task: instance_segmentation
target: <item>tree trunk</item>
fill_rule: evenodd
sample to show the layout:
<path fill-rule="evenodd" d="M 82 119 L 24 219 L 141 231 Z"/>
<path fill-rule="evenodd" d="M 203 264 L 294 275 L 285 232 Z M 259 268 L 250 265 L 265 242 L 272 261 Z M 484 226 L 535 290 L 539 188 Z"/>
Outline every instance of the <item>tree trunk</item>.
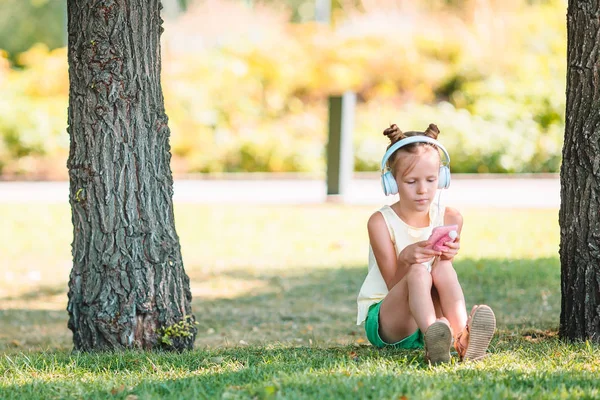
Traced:
<path fill-rule="evenodd" d="M 561 204 L 559 216 L 560 230 L 560 250 L 562 295 L 560 325 L 560 337 L 571 340 L 587 340 L 600 341 L 600 205 L 599 198 L 600 174 L 600 5 L 597 1 L 585 0 L 570 0 L 567 13 L 568 51 L 566 122 L 561 173 Z"/>
<path fill-rule="evenodd" d="M 178 237 L 175 229 L 172 198 L 173 182 L 170 166 L 169 132 L 160 82 L 160 35 L 162 31 L 159 0 L 68 0 L 68 56 L 70 85 L 68 118 L 70 145 L 68 164 L 74 237 L 72 245 L 73 267 L 70 276 L 68 297 L 69 327 L 72 331 L 75 349 L 84 351 L 135 348 L 151 349 L 161 347 L 178 350 L 193 348 L 196 332 L 191 307 L 189 280 L 184 270 Z"/>

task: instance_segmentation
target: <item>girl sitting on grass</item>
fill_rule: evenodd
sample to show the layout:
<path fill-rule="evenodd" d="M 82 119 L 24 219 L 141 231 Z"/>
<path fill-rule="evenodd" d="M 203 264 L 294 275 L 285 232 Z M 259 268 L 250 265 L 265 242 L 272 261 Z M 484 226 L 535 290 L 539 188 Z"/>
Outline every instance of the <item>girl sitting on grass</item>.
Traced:
<path fill-rule="evenodd" d="M 434 202 L 438 188 L 447 188 L 450 182 L 448 153 L 437 140 L 439 129 L 431 123 L 425 132 L 403 132 L 394 124 L 383 132 L 392 141 L 382 161 L 382 184 L 387 195 L 399 193 L 399 200 L 390 206 L 384 206 L 370 217 L 367 225 L 370 243 L 368 273 L 357 298 L 358 308 L 357 324 L 364 322 L 367 337 L 371 344 L 380 348 L 387 346 L 406 349 L 425 348 L 425 357 L 432 365 L 449 361 L 452 342 L 461 360 L 476 360 L 484 357 L 495 330 L 495 317 L 491 308 L 485 305 L 474 306 L 468 318 L 463 292 L 452 263 L 460 248 L 460 236 L 463 220 L 461 214 L 453 208 L 445 208 Z M 448 241 L 441 250 L 434 250 L 430 238 L 433 228 L 441 225 L 457 225 L 458 235 L 454 241 Z M 445 155 L 445 163 L 441 164 L 440 151 Z"/>

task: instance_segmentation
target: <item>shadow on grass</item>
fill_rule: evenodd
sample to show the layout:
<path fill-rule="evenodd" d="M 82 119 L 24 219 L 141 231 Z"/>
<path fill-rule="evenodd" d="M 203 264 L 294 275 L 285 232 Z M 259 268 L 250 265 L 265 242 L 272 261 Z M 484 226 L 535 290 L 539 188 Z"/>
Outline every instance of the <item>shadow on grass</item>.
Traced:
<path fill-rule="evenodd" d="M 29 301 L 41 299 L 51 296 L 55 296 L 63 294 L 66 294 L 66 287 L 62 284 L 57 284 L 53 285 L 42 285 L 35 287 L 28 291 L 25 291 L 17 295 L 0 297 L 0 301 Z"/>
<path fill-rule="evenodd" d="M 589 367 L 591 358 L 598 358 L 598 349 L 587 350 L 584 344 L 574 349 L 563 347 L 552 330 L 558 325 L 560 305 L 560 267 L 557 259 L 518 260 L 461 260 L 456 266 L 469 304 L 486 302 L 496 310 L 499 332 L 492 343 L 490 359 L 480 368 L 461 364 L 429 369 L 421 351 L 378 350 L 364 343 L 363 327 L 355 325 L 356 295 L 366 272 L 366 267 L 286 269 L 254 271 L 250 269 L 228 270 L 212 276 L 208 281 L 192 275 L 192 285 L 198 289 L 192 308 L 200 324 L 195 351 L 181 353 L 139 352 L 79 354 L 62 351 L 41 352 L 46 348 L 70 348 L 70 331 L 66 329 L 67 311 L 45 311 L 18 309 L 0 311 L 0 321 L 20 330 L 14 334 L 21 339 L 28 334 L 39 339 L 7 352 L 0 360 L 0 379 L 4 398 L 139 398 L 399 398 L 555 398 L 575 393 L 592 398 L 598 395 L 594 372 L 599 366 Z M 216 282 L 241 284 L 242 288 L 231 287 L 226 297 L 202 296 L 202 291 Z M 64 338 L 57 341 L 58 334 L 52 329 L 60 329 Z M 244 286 L 244 282 L 253 282 L 253 286 Z"/>
<path fill-rule="evenodd" d="M 67 327 L 68 316 L 66 311 L 50 310 L 15 309 L 2 309 L 0 313 L 0 352 L 11 353 L 26 350 L 67 349 L 72 347 L 72 337 L 71 332 Z"/>
<path fill-rule="evenodd" d="M 332 346 L 364 343 L 363 327 L 356 325 L 356 296 L 367 270 L 366 266 L 333 268 L 301 268 L 254 271 L 250 269 L 226 270 L 207 279 L 192 275 L 191 285 L 200 288 L 194 296 L 193 311 L 199 323 L 196 347 L 201 348 L 254 345 L 265 346 L 272 344 L 315 346 Z M 558 325 L 560 309 L 560 271 L 558 258 L 526 260 L 490 259 L 462 260 L 455 264 L 464 290 L 468 308 L 473 304 L 486 303 L 494 307 L 500 330 L 539 329 L 555 329 Z M 68 316 L 66 311 L 27 309 L 28 301 L 43 301 L 44 294 L 36 297 L 32 291 L 21 296 L 22 308 L 0 310 L 0 350 L 63 348 L 71 346 L 71 332 L 66 328 Z M 232 284 L 227 289 L 228 296 L 212 297 L 202 295 L 213 283 Z M 235 284 L 244 286 L 245 282 L 253 282 L 253 286 L 236 288 Z M 52 288 L 49 293 L 54 296 L 60 289 Z M 62 288 L 65 295 L 66 306 L 66 288 Z"/>
<path fill-rule="evenodd" d="M 196 345 L 235 345 L 240 343 L 261 344 L 273 342 L 294 342 L 304 344 L 350 344 L 364 337 L 363 328 L 355 325 L 356 315 L 356 295 L 366 273 L 366 267 L 349 267 L 335 269 L 313 270 L 289 270 L 252 274 L 245 271 L 227 271 L 223 275 L 245 280 L 259 280 L 265 282 L 259 290 L 236 297 L 224 299 L 209 299 L 196 295 L 193 307 L 200 329 Z M 555 329 L 558 325 L 560 310 L 560 270 L 558 258 L 530 260 L 462 260 L 455 265 L 464 290 L 468 309 L 474 304 L 487 303 L 495 310 L 499 329 Z"/>

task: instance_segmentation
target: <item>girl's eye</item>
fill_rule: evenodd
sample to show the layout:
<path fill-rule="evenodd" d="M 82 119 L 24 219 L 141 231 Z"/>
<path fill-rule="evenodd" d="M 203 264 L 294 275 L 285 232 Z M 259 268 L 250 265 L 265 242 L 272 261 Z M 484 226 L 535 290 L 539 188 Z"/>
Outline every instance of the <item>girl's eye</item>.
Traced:
<path fill-rule="evenodd" d="M 409 181 L 406 183 L 410 184 L 414 184 L 416 182 L 414 181 Z"/>

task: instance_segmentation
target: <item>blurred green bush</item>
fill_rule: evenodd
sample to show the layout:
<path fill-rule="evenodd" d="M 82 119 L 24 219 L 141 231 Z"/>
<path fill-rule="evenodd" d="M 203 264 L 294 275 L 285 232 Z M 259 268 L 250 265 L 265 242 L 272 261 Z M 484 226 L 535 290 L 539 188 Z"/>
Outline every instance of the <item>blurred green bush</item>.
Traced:
<path fill-rule="evenodd" d="M 393 122 L 405 130 L 422 130 L 433 121 L 442 131 L 440 138 L 452 155 L 452 172 L 555 172 L 559 169 L 564 125 L 566 56 L 565 1 L 467 2 L 471 5 L 451 10 L 408 8 L 346 12 L 331 27 L 314 23 L 290 24 L 288 16 L 263 6 L 250 8 L 234 3 L 219 2 L 220 7 L 196 6 L 174 23 L 166 23 L 162 46 L 162 84 L 172 137 L 172 168 L 176 174 L 226 171 L 323 172 L 327 135 L 327 97 L 350 89 L 358 93 L 354 138 L 356 171 L 376 171 L 387 143 L 381 131 Z M 68 73 L 65 48 L 50 51 L 38 44 L 18 57 L 19 69 L 11 68 L 6 54 L 0 55 L 0 173 L 7 176 L 65 177 L 69 140 L 66 130 L 68 95 Z M 228 17 L 226 30 L 218 23 Z"/>
<path fill-rule="evenodd" d="M 12 63 L 18 64 L 17 58 L 18 54 L 29 49 L 34 44 L 40 42 L 44 43 L 52 49 L 66 45 L 66 34 L 65 30 L 66 18 L 66 0 L 0 0 L 0 48 L 8 52 Z"/>

